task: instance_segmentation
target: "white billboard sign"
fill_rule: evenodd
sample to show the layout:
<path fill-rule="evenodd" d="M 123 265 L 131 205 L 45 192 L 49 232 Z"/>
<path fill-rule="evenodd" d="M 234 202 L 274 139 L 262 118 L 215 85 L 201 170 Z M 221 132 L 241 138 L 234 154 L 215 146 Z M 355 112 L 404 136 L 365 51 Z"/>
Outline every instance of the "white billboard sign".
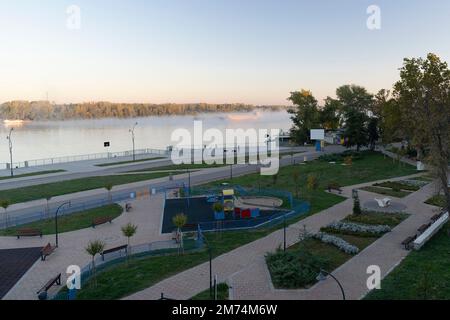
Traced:
<path fill-rule="evenodd" d="M 324 140 L 325 138 L 325 130 L 323 129 L 311 129 L 311 140 Z"/>

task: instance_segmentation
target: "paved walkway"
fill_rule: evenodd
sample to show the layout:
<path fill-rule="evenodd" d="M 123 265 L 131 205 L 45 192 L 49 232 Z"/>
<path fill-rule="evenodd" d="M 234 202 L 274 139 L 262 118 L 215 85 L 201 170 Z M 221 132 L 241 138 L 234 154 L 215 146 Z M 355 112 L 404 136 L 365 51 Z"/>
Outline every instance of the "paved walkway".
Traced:
<path fill-rule="evenodd" d="M 91 228 L 65 233 L 59 235 L 59 248 L 43 262 L 38 260 L 13 288 L 4 296 L 4 299 L 22 300 L 37 299 L 36 293 L 48 280 L 60 273 L 62 273 L 64 284 L 66 277 L 66 270 L 69 265 L 76 265 L 83 267 L 91 261 L 91 257 L 84 250 L 89 241 L 94 240 L 103 240 L 106 244 L 106 248 L 109 248 L 125 244 L 127 240 L 122 234 L 120 228 L 128 222 L 138 225 L 138 229 L 136 234 L 131 240 L 131 245 L 141 244 L 165 240 L 170 240 L 171 235 L 161 235 L 160 231 L 161 227 L 161 220 L 163 208 L 163 195 L 154 196 L 150 199 L 133 202 L 133 210 L 129 212 L 125 212 L 110 224 L 101 225 L 95 228 Z M 52 235 L 41 238 L 22 238 L 19 240 L 14 237 L 0 237 L 0 249 L 38 247 L 42 247 L 50 242 L 54 244 L 55 240 L 55 236 Z"/>
<path fill-rule="evenodd" d="M 213 259 L 213 273 L 218 275 L 219 281 L 229 283 L 231 287 L 231 298 L 236 299 L 341 299 L 340 292 L 333 281 L 327 280 L 308 290 L 275 290 L 271 283 L 264 257 L 267 252 L 276 250 L 283 243 L 283 231 L 279 230 L 271 234 Z M 405 198 L 396 200 L 407 204 L 411 216 L 391 232 L 375 242 L 359 254 L 336 270 L 335 274 L 342 280 L 349 299 L 358 299 L 366 294 L 366 269 L 368 265 L 376 264 L 380 266 L 383 277 L 399 263 L 407 254 L 400 244 L 406 237 L 414 233 L 416 229 L 433 215 L 433 207 L 423 203 L 434 191 L 433 185 L 429 185 Z M 209 263 L 204 263 L 159 282 L 151 287 L 127 297 L 126 299 L 147 300 L 158 299 L 162 293 L 168 297 L 181 300 L 188 299 L 209 287 Z M 343 193 L 348 199 L 334 206 L 291 225 L 287 230 L 287 238 L 288 246 L 298 242 L 299 234 L 305 225 L 310 232 L 317 232 L 321 227 L 334 221 L 341 220 L 352 212 L 351 190 L 386 180 L 382 180 L 343 188 Z M 360 191 L 361 202 L 373 199 L 375 195 L 364 191 Z M 388 180 L 401 180 L 406 177 L 402 177 Z"/>

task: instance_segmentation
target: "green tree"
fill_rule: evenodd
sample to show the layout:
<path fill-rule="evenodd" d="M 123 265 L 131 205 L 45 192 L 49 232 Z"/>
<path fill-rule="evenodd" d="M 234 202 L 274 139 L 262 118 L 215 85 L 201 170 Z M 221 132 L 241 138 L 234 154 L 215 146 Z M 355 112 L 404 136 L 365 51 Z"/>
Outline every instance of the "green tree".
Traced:
<path fill-rule="evenodd" d="M 376 118 L 370 118 L 369 122 L 368 123 L 368 143 L 371 151 L 372 149 L 372 152 L 375 148 L 376 144 L 379 139 L 378 124 L 378 119 Z"/>
<path fill-rule="evenodd" d="M 92 257 L 92 261 L 93 281 L 94 286 L 98 285 L 97 284 L 96 275 L 96 271 L 95 256 L 103 252 L 105 247 L 105 243 L 103 241 L 99 240 L 94 240 L 96 241 L 90 241 L 86 247 L 85 249 L 88 254 Z"/>
<path fill-rule="evenodd" d="M 113 184 L 112 184 L 109 183 L 105 185 L 105 188 L 108 192 L 108 201 L 110 205 L 112 202 L 112 194 L 111 192 L 113 188 Z"/>
<path fill-rule="evenodd" d="M 176 215 L 172 218 L 173 225 L 174 224 L 177 228 L 177 234 L 179 237 L 179 253 L 180 251 L 182 252 L 184 251 L 183 240 L 183 233 L 182 229 L 186 224 L 188 220 L 187 216 L 185 214 L 181 213 Z"/>
<path fill-rule="evenodd" d="M 303 90 L 292 92 L 288 99 L 294 104 L 295 108 L 288 111 L 293 115 L 291 118 L 294 124 L 291 130 L 291 136 L 294 142 L 299 144 L 310 143 L 310 130 L 316 128 L 320 128 L 318 103 L 310 91 Z"/>
<path fill-rule="evenodd" d="M 122 226 L 121 230 L 123 235 L 126 237 L 127 237 L 127 247 L 128 245 L 127 252 L 127 264 L 128 264 L 131 251 L 130 241 L 132 237 L 136 234 L 138 228 L 139 227 L 130 223 L 125 224 L 127 225 Z"/>
<path fill-rule="evenodd" d="M 327 97 L 325 100 L 325 105 L 319 111 L 319 120 L 321 128 L 328 130 L 335 130 L 339 128 L 339 123 L 340 119 L 339 116 L 340 104 L 337 100 Z"/>
<path fill-rule="evenodd" d="M 360 111 L 356 110 L 350 110 L 346 112 L 346 120 L 344 132 L 345 142 L 345 146 L 348 148 L 355 146 L 357 147 L 358 152 L 362 146 L 368 146 L 368 133 L 367 124 L 368 116 L 364 113 Z"/>
<path fill-rule="evenodd" d="M 374 105 L 374 100 L 372 95 L 363 87 L 355 85 L 344 85 L 336 89 L 336 94 L 339 107 L 339 112 L 341 125 L 344 130 L 344 136 L 346 139 L 346 146 L 349 147 L 356 146 L 358 150 L 363 146 L 368 145 L 368 131 L 367 127 L 370 113 L 373 109 Z"/>
<path fill-rule="evenodd" d="M 413 130 L 409 130 L 411 143 L 416 147 L 419 159 L 422 159 L 422 151 L 426 146 L 429 150 L 428 162 L 432 166 L 439 181 L 446 200 L 446 207 L 450 211 L 450 192 L 448 186 L 448 165 L 450 157 L 450 71 L 446 62 L 441 61 L 437 55 L 430 53 L 426 59 L 420 58 L 404 59 L 403 66 L 400 70 L 400 79 L 394 86 L 394 94 L 399 104 L 403 118 Z"/>
<path fill-rule="evenodd" d="M 9 227 L 8 226 L 8 214 L 7 210 L 11 203 L 9 200 L 1 200 L 0 203 L 0 208 L 1 206 L 4 210 L 4 214 L 5 228 Z"/>

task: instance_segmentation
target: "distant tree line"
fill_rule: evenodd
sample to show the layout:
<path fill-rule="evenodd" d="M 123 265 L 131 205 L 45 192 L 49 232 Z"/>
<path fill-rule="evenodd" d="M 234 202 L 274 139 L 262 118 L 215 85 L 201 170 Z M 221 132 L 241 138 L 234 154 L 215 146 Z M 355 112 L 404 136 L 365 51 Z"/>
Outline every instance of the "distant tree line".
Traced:
<path fill-rule="evenodd" d="M 80 119 L 115 118 L 145 117 L 147 116 L 180 115 L 219 112 L 246 112 L 261 109 L 275 111 L 287 108 L 282 106 L 257 106 L 245 104 L 213 104 L 203 103 L 181 104 L 156 104 L 122 103 L 98 102 L 91 102 L 72 104 L 54 104 L 47 101 L 11 101 L 0 104 L 0 119 L 7 119 L 34 120 L 57 120 Z"/>

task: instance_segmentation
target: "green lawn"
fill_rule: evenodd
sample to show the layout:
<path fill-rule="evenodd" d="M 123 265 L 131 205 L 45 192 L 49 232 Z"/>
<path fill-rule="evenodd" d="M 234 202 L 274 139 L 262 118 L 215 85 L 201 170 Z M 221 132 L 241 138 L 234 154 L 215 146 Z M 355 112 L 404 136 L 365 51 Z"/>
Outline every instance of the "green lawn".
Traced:
<path fill-rule="evenodd" d="M 121 206 L 116 204 L 106 206 L 64 216 L 60 216 L 58 219 L 58 232 L 62 233 L 91 227 L 92 221 L 95 218 L 104 217 L 108 216 L 114 219 L 121 215 L 123 210 Z M 15 236 L 18 229 L 29 228 L 42 230 L 43 235 L 55 234 L 55 221 L 53 217 L 48 219 L 39 221 L 0 231 L 0 236 Z"/>
<path fill-rule="evenodd" d="M 380 290 L 374 290 L 367 295 L 364 299 L 373 300 L 415 300 L 419 299 L 450 300 L 450 238 L 448 233 L 450 232 L 450 224 L 448 224 L 437 234 L 419 251 L 413 251 L 382 281 Z"/>
<path fill-rule="evenodd" d="M 394 213 L 372 212 L 366 212 L 360 215 L 350 215 L 346 217 L 343 221 L 370 225 L 387 225 L 391 227 L 395 227 L 409 216 L 408 214 L 404 213 Z"/>
<path fill-rule="evenodd" d="M 188 164 L 172 165 L 157 167 L 153 167 L 136 170 L 130 171 L 128 172 L 141 172 L 160 171 L 164 171 L 185 170 L 192 170 L 199 169 L 212 168 L 216 168 L 226 166 L 223 164 L 213 164 L 207 165 L 209 164 Z"/>
<path fill-rule="evenodd" d="M 386 181 L 388 182 L 378 183 L 374 184 L 374 186 L 379 187 L 389 188 L 393 189 L 392 188 L 400 190 L 415 191 L 417 191 L 421 188 L 418 186 L 412 185 L 404 183 L 403 183 L 400 181 Z"/>
<path fill-rule="evenodd" d="M 257 187 L 260 180 L 261 187 L 273 188 L 295 192 L 292 173 L 297 170 L 300 174 L 299 184 L 302 197 L 311 202 L 311 210 L 309 214 L 313 214 L 330 207 L 344 200 L 344 198 L 324 191 L 329 181 L 338 180 L 342 186 L 410 174 L 415 172 L 413 167 L 393 165 L 391 161 L 383 158 L 382 154 L 374 153 L 366 153 L 363 160 L 355 161 L 352 166 L 341 166 L 331 165 L 323 161 L 313 161 L 305 165 L 290 166 L 281 168 L 276 185 L 272 184 L 272 177 L 263 177 L 258 174 L 251 174 L 233 179 L 233 183 L 244 186 Z M 171 255 L 156 257 L 149 257 L 133 261 L 128 267 L 123 263 L 107 269 L 98 275 L 98 285 L 95 289 L 91 284 L 86 286 L 79 292 L 78 299 L 118 299 L 148 287 L 175 274 L 207 261 L 209 257 L 206 251 L 190 253 L 181 256 Z M 263 237 L 282 227 L 278 225 L 271 227 L 241 231 L 230 231 L 217 234 L 207 232 L 206 237 L 213 249 L 212 252 L 215 257 Z M 319 188 L 315 190 L 308 190 L 304 187 L 307 173 L 313 173 L 317 175 L 319 180 Z M 306 217 L 305 216 L 288 221 L 293 223 Z M 335 254 L 343 258 L 341 252 L 336 249 Z M 220 185 L 223 181 L 207 185 Z M 342 264 L 342 260 L 338 260 L 338 265 Z"/>
<path fill-rule="evenodd" d="M 94 166 L 102 167 L 105 167 L 117 165 L 135 163 L 141 162 L 154 160 L 167 159 L 164 157 L 153 157 L 151 158 L 140 159 L 133 161 L 133 160 L 118 162 L 108 163 L 98 164 Z"/>
<path fill-rule="evenodd" d="M 230 299 L 229 298 L 229 287 L 226 283 L 221 283 L 217 285 L 217 300 L 221 300 L 221 301 Z M 191 300 L 211 300 L 210 289 L 208 289 L 204 291 L 191 298 Z"/>
<path fill-rule="evenodd" d="M 428 204 L 439 207 L 445 207 L 445 197 L 442 195 L 436 195 L 438 196 L 434 196 L 427 200 L 425 203 Z"/>
<path fill-rule="evenodd" d="M 382 195 L 392 196 L 393 197 L 402 198 L 406 196 L 411 194 L 411 192 L 400 190 L 396 190 L 385 188 L 373 186 L 367 186 L 360 189 L 362 190 L 370 192 L 375 193 Z"/>
<path fill-rule="evenodd" d="M 157 172 L 153 173 L 122 175 L 101 176 L 77 179 L 52 183 L 37 185 L 14 189 L 2 190 L 0 195 L 1 199 L 6 199 L 13 203 L 17 203 L 40 199 L 46 198 L 48 196 L 54 197 L 61 195 L 94 189 L 103 188 L 109 184 L 118 185 L 164 177 L 169 175 L 169 173 L 161 172 Z"/>
<path fill-rule="evenodd" d="M 17 178 L 27 177 L 41 175 L 56 173 L 65 172 L 65 170 L 50 170 L 46 171 L 41 171 L 24 174 L 14 175 L 13 177 L 9 176 L 4 176 L 0 177 L 0 180 L 16 179 Z"/>

